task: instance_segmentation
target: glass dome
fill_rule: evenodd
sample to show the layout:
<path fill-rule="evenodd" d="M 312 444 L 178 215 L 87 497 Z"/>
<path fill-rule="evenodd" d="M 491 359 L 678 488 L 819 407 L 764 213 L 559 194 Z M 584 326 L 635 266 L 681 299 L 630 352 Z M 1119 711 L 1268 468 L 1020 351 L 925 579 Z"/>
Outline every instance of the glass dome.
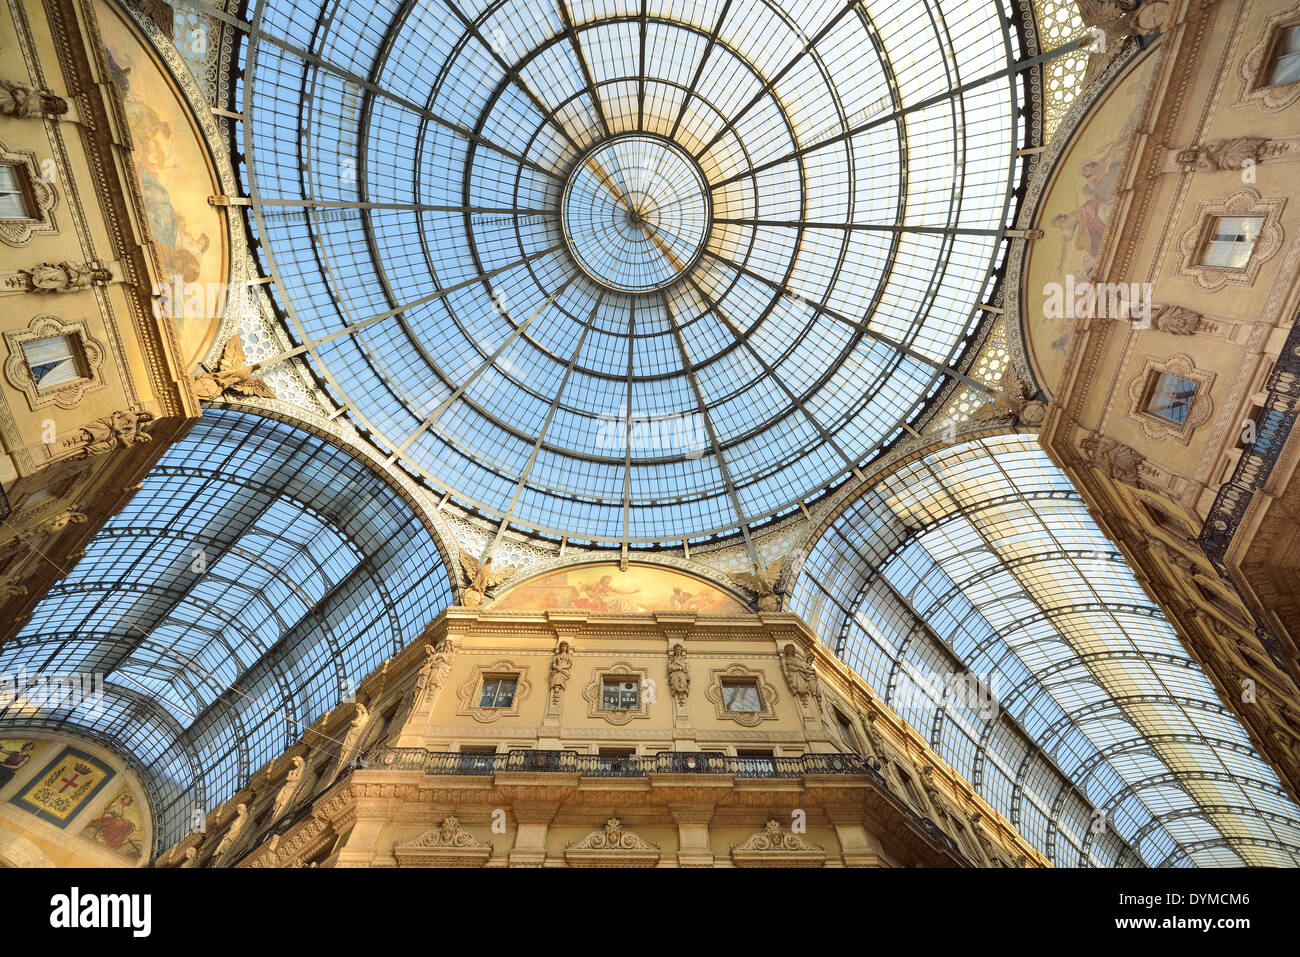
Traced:
<path fill-rule="evenodd" d="M 389 0 L 264 0 L 253 7 L 243 63 L 244 169 L 252 223 L 291 333 L 325 388 L 372 443 L 467 506 L 524 530 L 599 542 L 655 543 L 730 533 L 799 507 L 898 438 L 952 374 L 993 286 L 1024 163 L 1027 116 L 1020 72 L 1028 63 L 1011 8 L 986 0 L 782 3 L 747 0 L 462 3 Z"/>

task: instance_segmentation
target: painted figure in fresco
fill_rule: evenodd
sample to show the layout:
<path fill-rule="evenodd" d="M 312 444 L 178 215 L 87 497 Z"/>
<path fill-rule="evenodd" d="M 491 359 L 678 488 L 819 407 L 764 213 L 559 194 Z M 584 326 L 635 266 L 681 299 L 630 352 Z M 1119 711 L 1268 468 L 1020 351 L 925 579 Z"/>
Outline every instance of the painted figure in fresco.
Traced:
<path fill-rule="evenodd" d="M 699 611 L 699 603 L 693 593 L 689 593 L 678 587 L 673 587 L 670 603 L 673 610 L 680 610 Z"/>
<path fill-rule="evenodd" d="M 24 741 L 18 750 L 10 751 L 0 745 L 0 752 L 4 757 L 0 764 L 0 789 L 9 783 L 20 769 L 27 764 L 31 757 L 35 747 L 35 741 Z"/>
<path fill-rule="evenodd" d="M 612 586 L 612 575 L 604 575 L 596 583 L 585 583 L 579 586 L 583 593 L 583 597 L 573 600 L 572 604 L 576 607 L 599 613 L 612 612 L 638 613 L 643 610 L 637 601 L 624 596 L 636 594 L 641 589 L 619 589 Z"/>
<path fill-rule="evenodd" d="M 93 830 L 93 838 L 101 841 L 111 849 L 122 851 L 133 856 L 138 856 L 138 847 L 134 841 L 129 841 L 136 829 L 136 825 L 126 817 L 135 801 L 129 793 L 124 792 L 107 807 L 100 816 L 93 819 L 87 825 L 87 830 Z"/>

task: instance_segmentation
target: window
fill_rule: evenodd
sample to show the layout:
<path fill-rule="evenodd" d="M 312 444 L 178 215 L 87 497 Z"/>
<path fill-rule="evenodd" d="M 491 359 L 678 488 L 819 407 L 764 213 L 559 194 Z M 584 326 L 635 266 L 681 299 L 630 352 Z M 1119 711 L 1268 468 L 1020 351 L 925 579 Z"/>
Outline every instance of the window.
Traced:
<path fill-rule="evenodd" d="M 921 810 L 925 809 L 925 804 L 916 788 L 912 779 L 906 772 L 899 768 L 897 771 L 898 777 L 902 784 L 914 808 Z"/>
<path fill-rule="evenodd" d="M 11 220 L 25 220 L 35 218 L 29 190 L 26 183 L 26 169 L 14 163 L 0 163 L 0 219 Z"/>
<path fill-rule="evenodd" d="M 1265 221 L 1263 216 L 1227 216 L 1215 218 L 1203 256 L 1201 264 L 1233 269 L 1245 269 Z"/>
<path fill-rule="evenodd" d="M 852 723 L 844 714 L 837 709 L 834 709 L 834 716 L 839 729 L 840 734 L 845 745 L 852 751 L 856 751 L 858 747 L 855 734 L 854 735 Z"/>
<path fill-rule="evenodd" d="M 1197 384 L 1190 380 L 1168 373 L 1156 372 L 1151 375 L 1144 411 L 1179 426 L 1184 426 L 1197 391 Z"/>
<path fill-rule="evenodd" d="M 1267 85 L 1274 86 L 1300 81 L 1300 25 L 1291 25 L 1281 30 L 1270 58 L 1271 64 Z"/>
<path fill-rule="evenodd" d="M 390 728 L 391 725 L 397 714 L 400 704 L 395 704 L 384 713 L 382 715 L 371 734 L 369 739 L 371 744 L 376 744 L 383 741 Z"/>
<path fill-rule="evenodd" d="M 1248 622 L 1241 609 L 1225 597 L 1216 589 L 1208 587 L 1197 579 L 1195 585 L 1199 594 L 1204 601 L 1222 616 L 1244 627 Z"/>
<path fill-rule="evenodd" d="M 723 680 L 722 686 L 724 706 L 727 711 L 738 712 L 758 712 L 763 710 L 757 683 L 752 680 Z"/>
<path fill-rule="evenodd" d="M 489 675 L 484 677 L 482 690 L 478 707 L 483 708 L 508 708 L 513 704 L 517 683 L 517 675 Z"/>
<path fill-rule="evenodd" d="M 605 677 L 602 682 L 601 708 L 605 710 L 624 711 L 638 710 L 639 705 L 639 689 L 636 681 L 617 677 Z"/>
<path fill-rule="evenodd" d="M 22 343 L 22 351 L 32 375 L 32 379 L 38 392 L 59 387 L 87 377 L 78 335 L 64 334 Z"/>
<path fill-rule="evenodd" d="M 1187 538 L 1189 534 L 1186 525 L 1177 518 L 1158 506 L 1147 502 L 1142 502 L 1143 507 L 1154 523 L 1160 528 L 1179 538 Z"/>
<path fill-rule="evenodd" d="M 958 845 L 966 856 L 974 861 L 979 861 L 979 854 L 966 828 L 960 821 L 950 817 L 948 819 L 952 825 L 953 832 Z"/>

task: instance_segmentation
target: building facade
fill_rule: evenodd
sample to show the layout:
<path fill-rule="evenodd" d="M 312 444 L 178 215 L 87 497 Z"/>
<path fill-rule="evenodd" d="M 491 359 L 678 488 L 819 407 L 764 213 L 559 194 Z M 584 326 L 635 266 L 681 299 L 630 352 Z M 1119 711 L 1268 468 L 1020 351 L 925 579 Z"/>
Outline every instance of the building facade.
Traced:
<path fill-rule="evenodd" d="M 103 43 L 96 4 L 77 2 L 10 5 L 0 17 L 0 43 L 6 51 L 5 75 L 0 76 L 0 254 L 0 312 L 3 316 L 3 372 L 0 376 L 0 480 L 3 484 L 0 536 L 0 642 L 14 635 L 48 587 L 67 573 L 108 516 L 120 509 L 168 445 L 183 433 L 200 413 L 173 319 L 159 308 L 167 280 L 149 222 L 157 196 L 143 197 L 128 114 Z"/>
<path fill-rule="evenodd" d="M 1048 866 L 1045 860 L 893 713 L 791 613 L 748 613 L 738 596 L 718 596 L 730 614 L 666 610 L 649 614 L 518 610 L 509 590 L 488 609 L 454 607 L 442 613 L 416 642 L 361 682 L 354 701 L 341 703 L 211 815 L 198 815 L 193 833 L 160 855 L 157 866 L 201 867 L 638 866 L 989 867 Z M 623 590 L 645 592 L 645 579 L 702 594 L 716 590 L 696 578 L 633 566 L 617 579 Z"/>
<path fill-rule="evenodd" d="M 1033 225 L 1042 233 L 1025 256 L 1024 315 L 1027 360 L 1051 399 L 1040 434 L 1042 443 L 1084 495 L 1096 520 L 1120 546 L 1181 637 L 1292 793 L 1300 794 L 1300 648 L 1297 644 L 1296 467 L 1300 438 L 1292 430 L 1300 395 L 1300 211 L 1293 198 L 1300 179 L 1300 88 L 1294 68 L 1300 8 L 1287 2 L 1209 3 L 1169 3 L 1159 43 L 1112 61 L 1106 91 L 1094 100 L 1094 120 L 1061 152 Z"/>

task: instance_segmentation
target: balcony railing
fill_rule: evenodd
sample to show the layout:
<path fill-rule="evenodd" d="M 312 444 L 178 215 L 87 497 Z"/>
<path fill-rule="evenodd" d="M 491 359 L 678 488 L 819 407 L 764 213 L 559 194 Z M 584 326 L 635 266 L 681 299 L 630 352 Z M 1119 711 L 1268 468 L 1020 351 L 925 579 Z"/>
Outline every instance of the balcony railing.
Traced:
<path fill-rule="evenodd" d="M 588 777 L 646 777 L 652 774 L 716 774 L 751 779 L 796 778 L 808 775 L 865 775 L 880 791 L 894 795 L 885 778 L 868 760 L 854 753 L 808 753 L 797 757 L 731 756 L 718 752 L 663 752 L 652 755 L 615 755 L 585 754 L 570 750 L 543 750 L 517 749 L 502 753 L 434 752 L 419 748 L 398 748 L 376 747 L 356 761 L 357 768 L 421 771 L 430 775 L 463 775 L 488 776 L 505 772 L 551 772 L 577 774 Z M 922 831 L 949 849 L 959 859 L 968 860 L 956 841 L 931 819 L 920 814 L 905 801 L 894 796 L 900 808 Z"/>
<path fill-rule="evenodd" d="M 1229 480 L 1220 487 L 1199 536 L 1201 548 L 1220 575 L 1240 593 L 1240 589 L 1225 561 L 1226 553 L 1258 491 L 1264 487 L 1271 475 L 1278 458 L 1294 427 L 1300 410 L 1300 316 L 1289 333 L 1278 360 L 1265 385 L 1267 397 L 1255 420 L 1256 432 L 1253 442 L 1246 445 Z M 1257 607 L 1252 602 L 1245 602 L 1256 624 L 1256 634 L 1278 668 L 1286 674 L 1291 674 L 1291 668 L 1283 645 Z"/>
<path fill-rule="evenodd" d="M 879 787 L 887 787 L 883 777 L 860 756 L 846 753 L 811 753 L 796 757 L 731 756 L 716 752 L 664 752 L 653 755 L 616 755 L 584 754 L 570 750 L 517 750 L 493 754 L 433 752 L 417 748 L 378 748 L 363 756 L 362 766 L 376 769 L 414 770 L 436 775 L 490 775 L 503 772 L 566 772 L 592 777 L 643 777 L 653 774 L 724 774 L 742 778 L 791 778 L 818 774 L 862 775 L 872 778 Z"/>

